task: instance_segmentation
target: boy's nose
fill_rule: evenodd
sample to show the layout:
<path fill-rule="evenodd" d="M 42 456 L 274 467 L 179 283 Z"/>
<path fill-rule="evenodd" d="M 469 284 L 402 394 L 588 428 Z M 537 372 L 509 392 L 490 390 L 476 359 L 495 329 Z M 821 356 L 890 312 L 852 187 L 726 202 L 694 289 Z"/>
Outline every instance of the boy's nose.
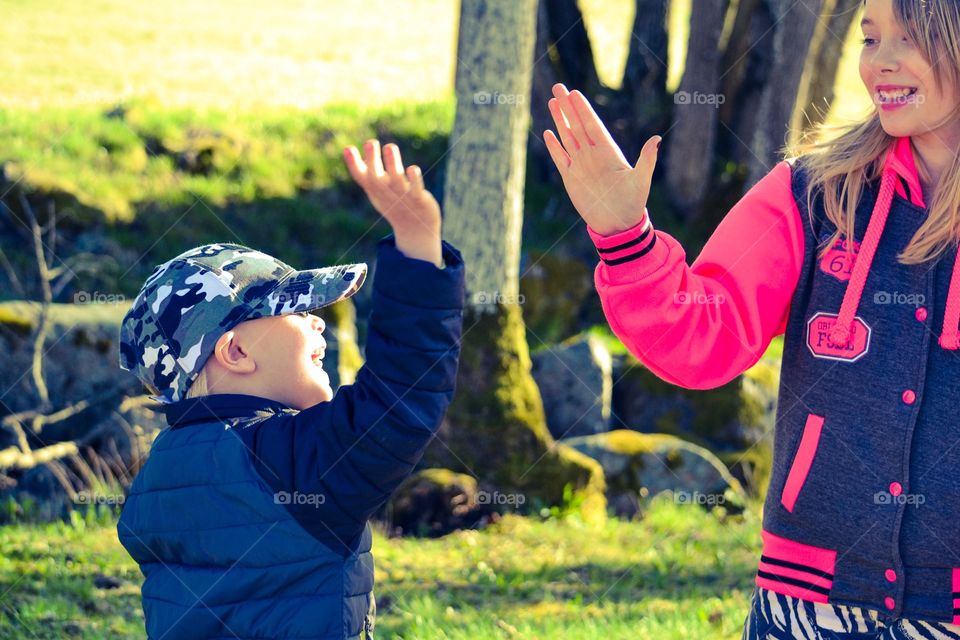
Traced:
<path fill-rule="evenodd" d="M 312 321 L 313 325 L 313 328 L 321 332 L 325 330 L 325 324 L 322 318 L 311 314 Z"/>

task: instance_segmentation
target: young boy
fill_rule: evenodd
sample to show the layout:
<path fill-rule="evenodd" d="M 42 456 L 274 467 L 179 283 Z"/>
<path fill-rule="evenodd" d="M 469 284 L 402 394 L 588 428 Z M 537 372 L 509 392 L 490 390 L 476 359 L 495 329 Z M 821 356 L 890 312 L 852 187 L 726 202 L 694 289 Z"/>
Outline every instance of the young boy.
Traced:
<path fill-rule="evenodd" d="M 375 608 L 369 518 L 412 470 L 437 429 L 453 394 L 462 326 L 464 267 L 459 251 L 441 240 L 440 206 L 424 187 L 419 167 L 403 168 L 397 146 L 386 145 L 382 161 L 378 141 L 366 142 L 363 160 L 354 146 L 344 150 L 348 170 L 395 232 L 380 242 L 364 365 L 353 383 L 334 394 L 322 367 L 324 322 L 310 312 L 355 294 L 367 275 L 364 263 L 297 272 L 273 257 L 236 244 L 214 244 L 195 248 L 155 268 L 125 318 L 121 329 L 120 366 L 135 373 L 156 394 L 170 426 L 156 437 L 150 456 L 133 483 L 118 524 L 119 539 L 144 573 L 142 596 L 147 635 L 150 639 L 226 638 L 373 639 Z"/>

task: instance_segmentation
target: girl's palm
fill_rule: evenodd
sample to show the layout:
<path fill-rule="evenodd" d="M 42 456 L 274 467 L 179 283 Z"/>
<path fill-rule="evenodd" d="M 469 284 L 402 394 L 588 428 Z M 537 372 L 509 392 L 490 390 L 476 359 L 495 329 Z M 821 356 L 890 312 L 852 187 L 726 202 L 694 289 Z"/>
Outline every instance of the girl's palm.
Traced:
<path fill-rule="evenodd" d="M 549 101 L 548 106 L 559 134 L 559 139 L 549 130 L 544 133 L 545 143 L 559 171 L 573 205 L 591 228 L 602 235 L 608 235 L 628 229 L 642 222 L 661 138 L 657 135 L 646 142 L 635 167 L 630 165 L 585 97 L 579 91 L 569 92 L 561 83 L 553 87 L 554 98 Z"/>

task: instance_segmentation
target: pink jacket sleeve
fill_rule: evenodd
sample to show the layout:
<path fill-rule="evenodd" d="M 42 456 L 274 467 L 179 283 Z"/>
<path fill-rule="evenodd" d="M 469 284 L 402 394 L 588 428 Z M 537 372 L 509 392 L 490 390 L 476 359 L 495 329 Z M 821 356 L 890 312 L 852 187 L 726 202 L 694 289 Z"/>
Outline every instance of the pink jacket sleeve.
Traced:
<path fill-rule="evenodd" d="M 803 221 L 791 192 L 791 164 L 781 161 L 732 208 L 716 229 L 693 264 L 688 267 L 684 249 L 673 236 L 653 228 L 647 215 L 637 226 L 611 236 L 602 236 L 587 227 L 601 259 L 595 271 L 595 282 L 606 318 L 612 329 L 634 356 L 662 380 L 688 389 L 711 389 L 729 382 L 758 361 L 773 338 L 785 331 L 790 305 L 798 281 L 804 253 Z"/>

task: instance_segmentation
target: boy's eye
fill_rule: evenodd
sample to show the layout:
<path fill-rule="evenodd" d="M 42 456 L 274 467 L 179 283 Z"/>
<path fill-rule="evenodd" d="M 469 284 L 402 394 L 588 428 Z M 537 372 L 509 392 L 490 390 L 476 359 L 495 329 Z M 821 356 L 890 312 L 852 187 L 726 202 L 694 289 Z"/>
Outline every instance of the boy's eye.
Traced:
<path fill-rule="evenodd" d="M 862 38 L 861 43 L 865 46 L 869 46 L 875 43 L 877 41 L 871 38 Z"/>

